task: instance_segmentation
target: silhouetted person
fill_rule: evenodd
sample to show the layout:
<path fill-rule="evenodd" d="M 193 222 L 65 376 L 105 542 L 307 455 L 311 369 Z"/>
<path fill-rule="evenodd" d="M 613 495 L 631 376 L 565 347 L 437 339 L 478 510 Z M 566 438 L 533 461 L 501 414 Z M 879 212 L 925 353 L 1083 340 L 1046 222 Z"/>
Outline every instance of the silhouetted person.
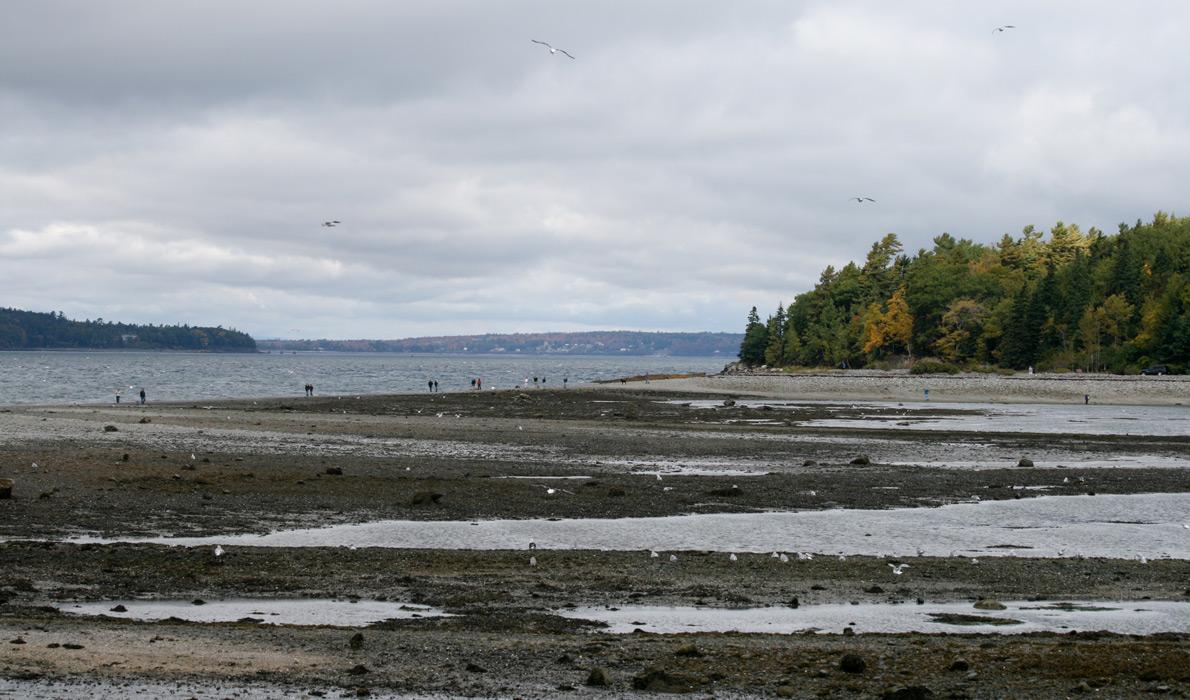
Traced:
<path fill-rule="evenodd" d="M 434 389 L 434 384 L 433 380 L 428 380 L 427 385 L 428 383 L 428 391 L 432 393 Z"/>
<path fill-rule="evenodd" d="M 140 404 L 143 405 L 146 403 L 146 393 L 144 388 L 142 388 L 139 393 Z"/>
<path fill-rule="evenodd" d="M 1084 394 L 1084 404 L 1087 405 L 1089 404 L 1089 394 Z"/>

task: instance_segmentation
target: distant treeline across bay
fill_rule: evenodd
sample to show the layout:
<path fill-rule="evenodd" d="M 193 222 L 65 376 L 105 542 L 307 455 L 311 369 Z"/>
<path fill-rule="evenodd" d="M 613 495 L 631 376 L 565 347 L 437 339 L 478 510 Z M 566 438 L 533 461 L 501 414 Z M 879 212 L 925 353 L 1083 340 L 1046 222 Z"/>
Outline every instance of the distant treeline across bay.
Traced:
<path fill-rule="evenodd" d="M 1030 225 L 1018 239 L 1006 234 L 996 245 L 985 245 L 943 234 L 934 239 L 934 248 L 905 256 L 895 233 L 874 244 L 862 266 L 852 262 L 838 270 L 828 266 L 813 289 L 797 295 L 787 309 L 781 305 L 764 322 L 753 306 L 738 356 L 746 365 L 791 366 L 888 366 L 913 362 L 945 371 L 982 367 L 1022 369 L 1131 372 L 1158 364 L 1180 372 L 1190 363 L 1190 217 L 1179 218 L 1159 211 L 1149 223 L 1122 224 L 1114 236 L 1058 222 L 1050 229 L 1048 241 Z"/>
<path fill-rule="evenodd" d="M 102 319 L 76 321 L 68 319 L 60 312 L 34 312 L 0 307 L 0 350 L 55 349 L 109 349 L 176 350 L 219 352 L 256 352 L 256 343 L 249 334 L 219 327 L 201 327 L 185 325 L 143 325 L 109 322 Z"/>
<path fill-rule="evenodd" d="M 626 355 L 712 356 L 734 357 L 744 336 L 739 333 L 693 332 L 689 333 L 616 331 L 495 334 L 410 338 L 397 340 L 259 340 L 257 346 L 262 351 L 317 351 L 486 354 L 497 353 L 526 354 Z"/>

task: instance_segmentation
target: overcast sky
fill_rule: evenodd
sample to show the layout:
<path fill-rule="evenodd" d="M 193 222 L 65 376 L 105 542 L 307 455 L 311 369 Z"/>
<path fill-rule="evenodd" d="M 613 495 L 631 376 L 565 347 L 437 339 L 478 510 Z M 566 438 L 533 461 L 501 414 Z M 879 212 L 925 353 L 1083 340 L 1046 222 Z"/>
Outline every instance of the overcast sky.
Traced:
<path fill-rule="evenodd" d="M 40 0 L 6 3 L 0 28 L 0 305 L 108 320 L 231 326 L 260 337 L 379 338 L 482 332 L 607 329 L 739 331 L 752 304 L 766 312 L 812 286 L 824 266 L 861 258 L 880 235 L 895 231 L 911 253 L 942 232 L 990 243 L 1031 223 L 1048 229 L 1058 219 L 1114 231 L 1117 223 L 1184 207 L 1190 187 L 1190 2 L 1068 2 L 605 0 L 260 1 Z M 530 39 L 548 40 L 576 57 L 553 55 Z"/>

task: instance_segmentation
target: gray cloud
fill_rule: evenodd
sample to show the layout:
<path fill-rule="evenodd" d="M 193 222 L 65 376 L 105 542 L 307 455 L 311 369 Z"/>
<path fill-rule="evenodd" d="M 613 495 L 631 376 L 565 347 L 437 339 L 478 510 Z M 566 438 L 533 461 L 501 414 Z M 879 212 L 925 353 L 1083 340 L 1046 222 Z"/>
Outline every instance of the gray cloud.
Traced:
<path fill-rule="evenodd" d="M 1104 228 L 1176 206 L 1190 171 L 1190 96 L 1177 88 L 1190 65 L 1190 51 L 1178 31 L 1190 16 L 1181 2 L 1152 2 L 1138 10 L 1109 2 L 1001 3 L 991 6 L 930 2 L 505 2 L 105 2 L 51 0 L 8 7 L 0 35 L 0 266 L 5 305 L 143 322 L 221 323 L 262 336 L 392 337 L 428 333 L 601 328 L 738 330 L 749 306 L 772 307 L 811 286 L 823 266 L 861 257 L 878 236 L 895 231 L 912 251 L 943 231 L 984 241 L 1058 219 Z M 529 38 L 549 39 L 579 59 L 551 56 Z M 874 196 L 875 206 L 848 203 L 853 194 Z M 317 225 L 329 217 L 345 221 L 333 230 Z M 1004 22 L 1019 29 L 992 34 Z"/>

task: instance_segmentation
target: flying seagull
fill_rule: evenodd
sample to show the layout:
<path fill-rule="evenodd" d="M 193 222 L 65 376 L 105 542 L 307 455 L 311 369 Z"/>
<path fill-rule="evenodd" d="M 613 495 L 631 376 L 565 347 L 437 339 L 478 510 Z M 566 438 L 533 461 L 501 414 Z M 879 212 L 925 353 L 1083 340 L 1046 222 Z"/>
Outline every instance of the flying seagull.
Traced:
<path fill-rule="evenodd" d="M 892 573 L 895 575 L 902 575 L 905 568 L 909 568 L 909 564 L 901 564 L 895 565 L 889 562 L 888 566 L 892 569 Z"/>
<path fill-rule="evenodd" d="M 546 46 L 548 49 L 550 54 L 556 54 L 560 53 L 572 59 L 576 58 L 563 49 L 556 48 L 547 42 L 536 40 L 530 40 L 534 43 L 540 44 Z"/>
<path fill-rule="evenodd" d="M 1015 25 L 1001 25 L 1003 26 L 996 27 L 993 31 L 993 33 L 998 32 L 1003 32 L 1009 29 L 1015 29 Z"/>
<path fill-rule="evenodd" d="M 851 197 L 850 196 L 849 200 L 853 200 L 861 204 L 866 201 L 875 203 L 877 201 L 869 197 L 859 196 Z"/>
<path fill-rule="evenodd" d="M 321 227 L 334 227 L 340 224 L 341 222 L 337 220 L 330 220 L 322 222 Z"/>

